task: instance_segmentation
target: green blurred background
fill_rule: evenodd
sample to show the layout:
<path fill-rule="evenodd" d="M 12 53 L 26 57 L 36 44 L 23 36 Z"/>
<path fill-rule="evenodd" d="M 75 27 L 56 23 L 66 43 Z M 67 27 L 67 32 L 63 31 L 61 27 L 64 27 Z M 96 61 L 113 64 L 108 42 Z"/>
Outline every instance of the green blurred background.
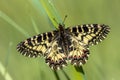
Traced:
<path fill-rule="evenodd" d="M 56 29 L 52 26 L 51 26 L 49 21 L 44 12 L 41 8 L 40 4 L 38 0 L 0 0 L 0 64 L 2 64 L 13 80 L 56 80 L 56 77 L 53 72 L 45 63 L 43 58 L 28 58 L 21 55 L 16 51 L 16 46 L 19 42 L 24 40 L 29 37 L 31 37 L 38 34 L 39 33 L 50 31 Z M 109 25 L 111 29 L 111 31 L 107 38 L 101 43 L 97 45 L 90 47 L 90 51 L 91 53 L 88 61 L 83 67 L 87 80 L 119 80 L 120 78 L 120 48 L 120 30 L 120 0 L 48 0 L 53 3 L 58 12 L 63 19 L 66 14 L 68 15 L 67 21 L 66 19 L 65 23 L 67 27 L 72 26 L 78 25 L 78 24 L 99 23 L 103 23 Z M 74 67 L 70 65 L 66 67 L 65 66 L 64 70 L 71 80 L 78 80 L 77 75 L 73 75 L 74 71 L 70 70 Z M 58 74 L 61 80 L 66 80 L 66 78 L 60 70 Z M 0 80 L 5 80 L 5 78 L 2 74 L 1 68 L 0 70 Z M 38 29 L 35 28 L 37 27 Z M 11 79 L 6 79 L 9 80 Z"/>

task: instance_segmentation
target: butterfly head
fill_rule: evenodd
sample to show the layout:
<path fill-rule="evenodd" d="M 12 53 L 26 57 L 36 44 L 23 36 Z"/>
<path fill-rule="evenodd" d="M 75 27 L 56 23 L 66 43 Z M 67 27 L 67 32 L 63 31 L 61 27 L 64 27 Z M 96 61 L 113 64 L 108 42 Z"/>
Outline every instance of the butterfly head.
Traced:
<path fill-rule="evenodd" d="M 64 24 L 60 24 L 60 22 L 58 28 L 60 31 L 64 31 L 65 25 Z"/>
<path fill-rule="evenodd" d="M 53 20 L 58 24 L 58 28 L 59 30 L 63 30 L 65 28 L 65 24 L 64 23 L 67 17 L 67 16 L 66 14 L 62 22 L 63 23 L 58 23 L 54 17 Z"/>
<path fill-rule="evenodd" d="M 65 15 L 65 16 L 62 23 L 59 23 L 59 30 L 61 28 L 65 28 L 65 24 L 64 24 L 67 17 L 67 15 Z"/>

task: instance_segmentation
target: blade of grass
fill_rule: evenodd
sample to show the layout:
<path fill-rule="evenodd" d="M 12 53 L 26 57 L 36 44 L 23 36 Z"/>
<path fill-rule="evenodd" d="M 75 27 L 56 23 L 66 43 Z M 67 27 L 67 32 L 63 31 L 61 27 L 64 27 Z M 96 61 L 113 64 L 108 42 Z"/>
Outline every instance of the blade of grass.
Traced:
<path fill-rule="evenodd" d="M 49 18 L 55 27 L 58 28 L 58 23 L 55 23 L 57 22 L 62 23 L 62 20 L 56 10 L 54 6 L 50 0 L 40 0 L 40 1 L 44 8 Z M 54 19 L 55 19 L 55 20 L 54 21 Z M 56 22 L 55 21 L 56 19 Z"/>
<path fill-rule="evenodd" d="M 42 12 L 42 16 L 44 16 L 49 23 L 52 29 L 56 29 L 55 28 L 53 24 L 47 14 L 47 13 L 43 7 L 39 0 L 30 0 L 30 2 L 33 6 L 40 14 L 40 17 Z M 55 18 L 54 16 L 53 18 Z M 57 26 L 59 25 L 55 25 Z M 56 28 L 57 28 L 58 27 L 56 27 Z"/>
<path fill-rule="evenodd" d="M 70 76 L 70 79 L 73 80 L 86 80 L 86 78 L 83 70 L 82 67 L 78 67 L 70 66 L 70 73 L 72 76 L 73 77 Z"/>
<path fill-rule="evenodd" d="M 33 27 L 36 33 L 39 34 L 39 30 L 33 18 L 31 16 L 31 22 L 32 20 Z"/>
<path fill-rule="evenodd" d="M 5 62 L 5 66 L 7 70 L 9 58 L 11 53 L 11 48 L 13 44 L 13 42 L 9 42 L 8 49 L 8 53 L 6 55 Z"/>
<path fill-rule="evenodd" d="M 80 73 L 82 73 L 83 79 L 83 80 L 87 80 L 83 69 L 82 66 L 75 66 L 76 71 Z"/>
<path fill-rule="evenodd" d="M 41 14 L 42 12 L 42 15 L 46 16 L 47 14 L 40 3 L 40 1 L 38 0 L 30 0 L 30 2 L 33 6 L 33 8 L 34 6 L 36 10 Z"/>
<path fill-rule="evenodd" d="M 0 17 L 6 21 L 10 24 L 17 30 L 24 35 L 24 36 L 29 37 L 28 33 L 23 29 L 16 23 L 8 16 L 4 13 L 5 12 L 0 11 Z"/>
<path fill-rule="evenodd" d="M 5 59 L 5 67 L 3 66 L 1 62 L 0 63 L 0 72 L 4 78 L 6 80 L 13 80 L 9 73 L 7 71 L 9 58 L 11 52 L 11 48 L 13 43 L 11 42 L 9 42 L 8 48 L 8 52 Z"/>
<path fill-rule="evenodd" d="M 5 79 L 6 80 L 13 80 L 9 73 L 7 72 L 5 68 L 0 61 L 0 72 Z"/>
<path fill-rule="evenodd" d="M 55 75 L 57 80 L 60 80 L 60 78 L 57 72 L 58 71 L 53 71 Z"/>
<path fill-rule="evenodd" d="M 70 79 L 66 72 L 62 69 L 62 71 L 65 76 L 67 80 L 71 80 Z"/>

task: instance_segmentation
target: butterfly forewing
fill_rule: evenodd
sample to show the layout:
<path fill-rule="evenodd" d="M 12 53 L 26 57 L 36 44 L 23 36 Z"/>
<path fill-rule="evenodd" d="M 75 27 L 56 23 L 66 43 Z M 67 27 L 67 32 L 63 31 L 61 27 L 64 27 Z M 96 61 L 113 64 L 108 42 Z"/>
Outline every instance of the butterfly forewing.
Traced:
<path fill-rule="evenodd" d="M 57 31 L 52 31 L 54 32 L 49 32 L 40 34 L 36 36 L 34 36 L 31 38 L 26 39 L 25 41 L 21 42 L 17 45 L 17 50 L 23 55 L 29 57 L 36 57 L 41 55 L 45 55 L 47 53 L 45 53 L 47 49 L 48 49 L 52 42 L 55 37 L 55 35 L 59 32 Z"/>
<path fill-rule="evenodd" d="M 93 45 L 94 43 L 94 45 L 99 43 L 100 42 L 106 37 L 110 30 L 110 29 L 107 25 L 101 24 L 82 24 L 84 25 L 80 25 L 73 27 L 68 28 L 68 29 L 71 33 L 73 36 L 74 36 L 80 41 L 88 45 Z"/>

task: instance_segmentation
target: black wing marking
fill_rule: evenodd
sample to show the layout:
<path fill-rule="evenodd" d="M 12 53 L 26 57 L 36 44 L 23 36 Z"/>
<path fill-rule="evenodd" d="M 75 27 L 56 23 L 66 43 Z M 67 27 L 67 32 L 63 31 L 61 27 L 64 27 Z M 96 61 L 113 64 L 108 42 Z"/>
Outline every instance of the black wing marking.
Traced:
<path fill-rule="evenodd" d="M 36 57 L 41 55 L 45 55 L 47 53 L 45 53 L 47 49 L 48 49 L 56 35 L 58 34 L 58 31 L 54 31 L 52 32 L 48 32 L 40 34 L 36 36 L 31 37 L 33 38 L 28 38 L 28 39 L 24 41 L 19 43 L 17 46 L 17 50 L 23 55 L 29 57 Z"/>
<path fill-rule="evenodd" d="M 82 24 L 84 25 L 79 25 L 74 27 L 70 27 L 66 29 L 69 30 L 73 36 L 74 36 L 80 41 L 88 45 L 93 45 L 97 44 L 103 40 L 107 35 L 109 33 L 110 29 L 108 25 L 100 24 Z"/>
<path fill-rule="evenodd" d="M 66 65 L 67 65 L 67 56 L 65 52 L 67 51 L 64 51 L 63 46 L 59 44 L 60 40 L 60 37 L 57 37 L 53 42 L 49 49 L 46 51 L 47 55 L 46 54 L 46 59 L 45 59 L 47 64 L 53 69 L 55 69 L 53 70 L 59 69 Z"/>
<path fill-rule="evenodd" d="M 28 38 L 28 39 L 24 41 L 19 43 L 17 46 L 17 50 L 23 55 L 29 57 L 37 57 L 40 55 L 46 56 L 45 57 L 46 64 L 47 62 L 51 68 L 56 70 L 57 69 L 61 68 L 65 65 L 67 65 L 67 60 L 69 60 L 71 64 L 78 65 L 80 65 L 85 64 L 88 59 L 89 53 L 89 45 L 91 45 L 96 44 L 100 42 L 106 37 L 110 30 L 110 29 L 107 25 L 101 24 L 87 24 L 82 25 L 79 25 L 74 27 L 70 27 L 64 30 L 64 27 L 63 29 L 57 31 L 55 29 L 55 31 L 43 33 L 36 36 L 31 37 L 33 38 Z M 63 32 L 64 32 L 62 36 L 61 35 L 59 32 Z M 61 25 L 60 27 L 62 27 Z M 63 43 L 65 44 L 62 44 Z"/>
<path fill-rule="evenodd" d="M 71 35 L 71 43 L 72 43 L 69 47 L 69 51 L 68 58 L 71 64 L 81 66 L 83 64 L 85 64 L 88 59 L 89 53 L 89 47 L 85 44 L 82 42 L 81 42 L 75 38 L 75 37 Z"/>

